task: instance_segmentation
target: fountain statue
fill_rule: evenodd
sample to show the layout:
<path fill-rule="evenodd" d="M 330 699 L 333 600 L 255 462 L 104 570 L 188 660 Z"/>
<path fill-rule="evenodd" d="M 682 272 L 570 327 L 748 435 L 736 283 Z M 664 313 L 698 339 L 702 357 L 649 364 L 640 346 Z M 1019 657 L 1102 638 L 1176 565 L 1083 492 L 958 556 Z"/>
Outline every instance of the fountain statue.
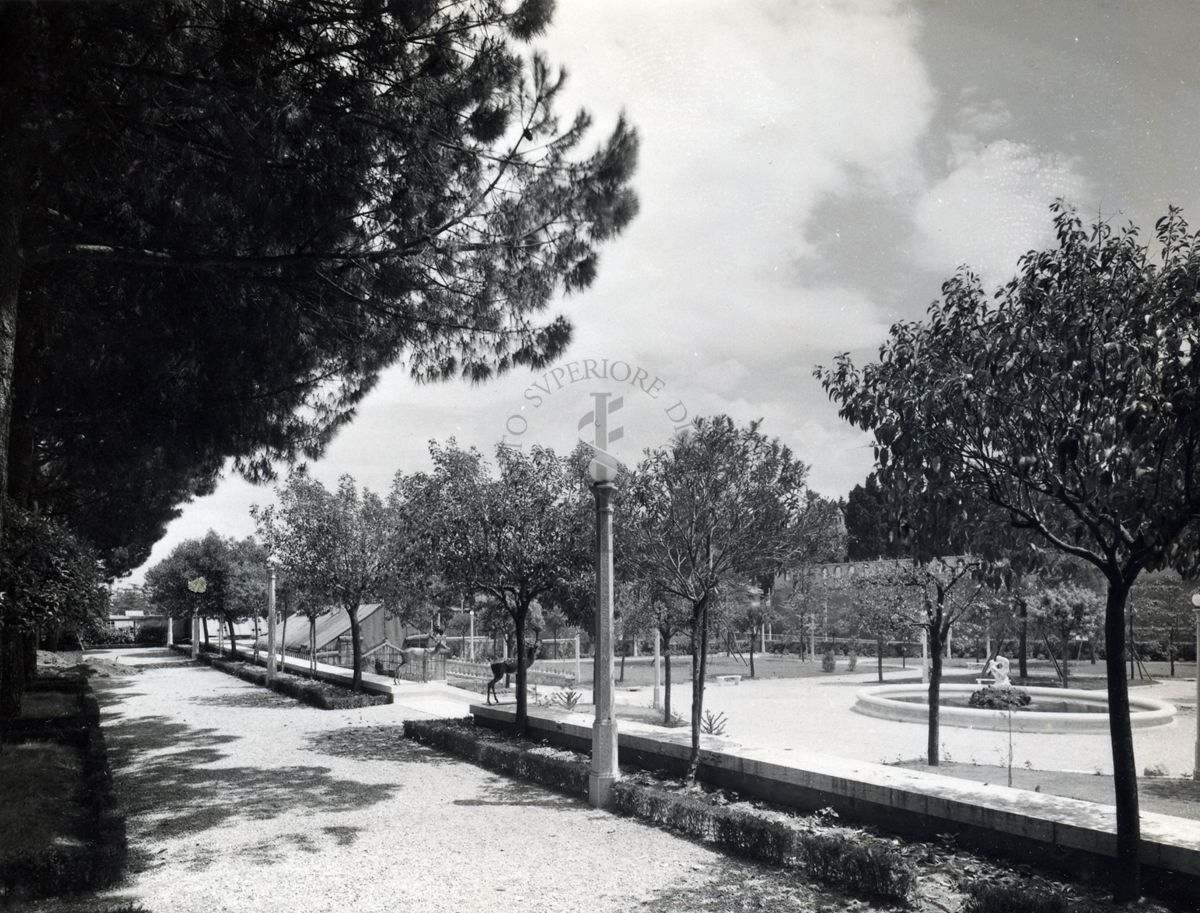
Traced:
<path fill-rule="evenodd" d="M 1010 674 L 1009 676 L 1010 664 L 1008 659 L 1002 655 L 997 655 L 986 664 L 982 673 L 986 675 L 991 672 L 993 679 L 992 687 L 1001 688 L 1011 687 Z"/>

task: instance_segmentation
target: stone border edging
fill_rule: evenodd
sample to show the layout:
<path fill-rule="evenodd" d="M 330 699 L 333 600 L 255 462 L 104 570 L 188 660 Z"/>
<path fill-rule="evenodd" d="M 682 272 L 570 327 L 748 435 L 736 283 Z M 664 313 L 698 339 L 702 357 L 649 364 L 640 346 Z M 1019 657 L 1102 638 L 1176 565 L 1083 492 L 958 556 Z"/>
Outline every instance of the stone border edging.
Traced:
<path fill-rule="evenodd" d="M 939 710 L 939 719 L 943 725 L 1006 732 L 1011 724 L 1012 732 L 1031 733 L 1109 733 L 1110 721 L 1109 713 L 1046 712 L 1022 710 L 1011 712 L 1002 710 L 943 706 Z M 928 696 L 928 684 L 910 683 L 874 685 L 856 691 L 855 712 L 868 716 L 899 722 L 926 724 L 928 720 L 928 704 L 896 700 L 901 696 Z M 1169 703 L 1152 698 L 1130 695 L 1130 719 L 1133 729 L 1170 724 L 1177 709 Z M 1066 698 L 1098 706 L 1108 706 L 1105 693 L 1086 690 L 1019 686 L 1033 697 Z M 944 684 L 940 686 L 941 694 L 972 694 L 980 687 L 973 684 Z"/>
<path fill-rule="evenodd" d="M 747 749 L 725 738 L 701 737 L 701 779 L 750 796 L 808 811 L 832 806 L 844 820 L 872 824 L 901 835 L 929 839 L 950 831 L 959 835 L 962 843 L 986 853 L 1066 871 L 1073 878 L 1108 879 L 1116 849 L 1115 808 L 1094 803 L 953 778 L 941 775 L 801 751 L 787 752 Z M 1195 897 L 1200 890 L 1200 821 L 1143 813 L 1140 853 L 1148 889 L 1167 896 Z M 647 724 L 620 721 L 619 752 L 642 767 L 682 773 L 690 753 L 690 731 L 660 732 Z M 583 715 L 538 707 L 529 709 L 530 732 L 555 743 L 586 752 L 590 750 L 591 728 Z M 509 726 L 514 716 L 513 707 L 474 705 L 470 709 L 478 725 Z"/>

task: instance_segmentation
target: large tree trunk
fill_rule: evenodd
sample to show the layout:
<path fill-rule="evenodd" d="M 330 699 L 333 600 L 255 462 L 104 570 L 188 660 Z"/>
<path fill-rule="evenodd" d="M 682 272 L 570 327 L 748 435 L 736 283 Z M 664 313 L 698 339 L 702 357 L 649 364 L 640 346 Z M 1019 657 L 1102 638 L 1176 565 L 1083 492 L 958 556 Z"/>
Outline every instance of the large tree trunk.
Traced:
<path fill-rule="evenodd" d="M 940 760 L 940 681 L 942 673 L 942 657 L 943 635 L 941 623 L 941 612 L 939 611 L 929 626 L 929 652 L 930 672 L 928 688 L 928 719 L 927 762 L 928 766 L 939 766 Z"/>
<path fill-rule="evenodd" d="M 0 718 L 14 718 L 20 715 L 25 684 L 23 653 L 23 640 L 19 631 L 12 626 L 0 626 Z"/>
<path fill-rule="evenodd" d="M 698 612 L 693 612 L 692 662 L 691 749 L 688 766 L 684 779 L 685 785 L 694 785 L 697 776 L 700 760 L 700 732 L 702 716 L 708 642 L 707 601 L 703 600 L 698 608 Z M 698 626 L 699 640 L 696 636 Z"/>
<path fill-rule="evenodd" d="M 0 124 L 4 125 L 0 130 L 0 531 L 3 527 L 4 502 L 8 491 L 8 444 L 13 405 L 13 379 L 22 269 L 21 240 L 21 222 L 24 205 L 25 114 L 20 105 L 28 98 L 20 83 L 31 73 L 24 48 L 30 36 L 23 20 L 33 7 L 25 4 L 0 4 Z"/>
<path fill-rule="evenodd" d="M 230 645 L 230 656 L 236 658 L 238 655 L 236 643 L 235 627 L 232 618 L 227 618 L 226 622 L 229 633 Z"/>
<path fill-rule="evenodd" d="M 352 691 L 361 692 L 362 676 L 361 664 L 362 655 L 361 632 L 357 613 L 359 607 L 356 605 L 347 609 L 351 630 L 352 660 L 353 669 L 352 674 Z"/>
<path fill-rule="evenodd" d="M 1117 822 L 1117 855 L 1115 867 L 1114 897 L 1119 901 L 1130 901 L 1139 898 L 1141 889 L 1140 868 L 1138 856 L 1140 841 L 1139 802 L 1127 680 L 1124 661 L 1125 643 L 1125 607 L 1130 584 L 1114 573 L 1118 580 L 1110 576 L 1105 616 L 1107 690 L 1114 778 L 1114 787 Z"/>
<path fill-rule="evenodd" d="M 515 727 L 517 735 L 524 736 L 528 728 L 527 697 L 526 693 L 527 671 L 527 651 L 525 645 L 525 627 L 528 605 L 519 606 L 514 616 L 514 622 L 516 630 L 516 704 Z"/>
<path fill-rule="evenodd" d="M 39 641 L 39 630 L 25 631 L 22 637 L 22 646 L 25 681 L 31 681 L 37 677 L 37 653 Z"/>

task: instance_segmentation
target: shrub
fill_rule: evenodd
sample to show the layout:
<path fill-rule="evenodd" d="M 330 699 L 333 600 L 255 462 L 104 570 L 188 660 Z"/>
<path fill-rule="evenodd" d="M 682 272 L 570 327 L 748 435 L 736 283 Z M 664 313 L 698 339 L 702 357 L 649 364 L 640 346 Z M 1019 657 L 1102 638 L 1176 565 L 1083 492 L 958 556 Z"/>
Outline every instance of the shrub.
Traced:
<path fill-rule="evenodd" d="M 136 635 L 132 628 L 118 628 L 108 625 L 100 625 L 85 635 L 89 647 L 103 646 L 129 646 L 136 644 Z"/>
<path fill-rule="evenodd" d="M 139 627 L 135 636 L 136 643 L 140 645 L 160 645 L 165 643 L 166 635 L 166 623 L 156 621 L 144 623 Z"/>
<path fill-rule="evenodd" d="M 1000 710 L 1018 709 L 1031 703 L 1031 696 L 1022 689 L 1011 687 L 984 686 L 971 694 L 968 702 L 971 707 Z"/>
<path fill-rule="evenodd" d="M 430 746 L 444 750 L 494 771 L 525 779 L 562 792 L 578 796 L 586 796 L 589 764 L 585 759 L 569 759 L 530 752 L 531 742 L 491 736 L 473 725 L 470 720 L 462 721 L 433 720 L 429 721 L 405 720 L 404 727 L 405 736 Z"/>
<path fill-rule="evenodd" d="M 1018 879 L 1012 875 L 998 881 L 980 880 L 961 883 L 960 888 L 968 895 L 962 913 L 1043 913 L 1068 913 L 1067 897 L 1061 888 L 1042 879 Z"/>
<path fill-rule="evenodd" d="M 273 690 L 320 709 L 353 709 L 390 703 L 390 695 L 360 692 L 355 693 L 340 685 L 281 673 L 268 685 L 265 669 L 253 664 L 226 660 L 201 653 L 201 658 L 218 670 L 260 686 L 269 687 Z"/>
<path fill-rule="evenodd" d="M 565 691 L 554 692 L 551 697 L 551 702 L 569 711 L 574 711 L 583 696 L 572 688 Z"/>
<path fill-rule="evenodd" d="M 915 885 L 916 871 L 893 843 L 856 831 L 820 831 L 806 829 L 745 809 L 712 804 L 701 796 L 671 791 L 626 779 L 618 781 L 612 789 L 615 809 L 696 839 L 714 842 L 731 853 L 759 861 L 798 868 L 815 879 L 863 895 L 905 900 Z"/>
<path fill-rule="evenodd" d="M 858 659 L 858 653 L 852 648 L 848 655 L 847 671 L 855 671 Z"/>
<path fill-rule="evenodd" d="M 827 649 L 822 658 L 822 672 L 833 672 L 836 668 L 836 660 L 831 649 Z"/>
<path fill-rule="evenodd" d="M 706 710 L 701 721 L 700 729 L 702 733 L 717 736 L 723 736 L 726 730 L 727 720 L 723 713 L 718 713 L 714 715 L 711 711 Z"/>

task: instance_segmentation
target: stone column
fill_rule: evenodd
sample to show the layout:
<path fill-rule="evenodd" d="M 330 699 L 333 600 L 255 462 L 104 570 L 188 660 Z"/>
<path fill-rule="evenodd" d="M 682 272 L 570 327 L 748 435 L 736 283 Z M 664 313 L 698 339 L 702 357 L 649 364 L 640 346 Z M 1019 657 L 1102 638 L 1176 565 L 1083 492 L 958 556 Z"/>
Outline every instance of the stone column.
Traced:
<path fill-rule="evenodd" d="M 594 643 L 595 661 L 595 675 L 593 686 L 595 713 L 592 741 L 592 753 L 588 787 L 590 803 L 598 809 L 610 806 L 612 787 L 618 777 L 618 734 L 614 711 L 613 674 L 614 583 L 613 578 L 613 533 L 610 497 L 615 487 L 608 481 L 597 481 L 593 485 L 596 503 L 597 553 L 597 594 Z"/>
<path fill-rule="evenodd" d="M 276 635 L 276 570 L 279 559 L 273 555 L 267 558 L 269 574 L 267 598 L 268 638 L 268 651 L 266 671 L 268 681 L 273 680 L 276 674 L 276 652 L 277 648 Z"/>

